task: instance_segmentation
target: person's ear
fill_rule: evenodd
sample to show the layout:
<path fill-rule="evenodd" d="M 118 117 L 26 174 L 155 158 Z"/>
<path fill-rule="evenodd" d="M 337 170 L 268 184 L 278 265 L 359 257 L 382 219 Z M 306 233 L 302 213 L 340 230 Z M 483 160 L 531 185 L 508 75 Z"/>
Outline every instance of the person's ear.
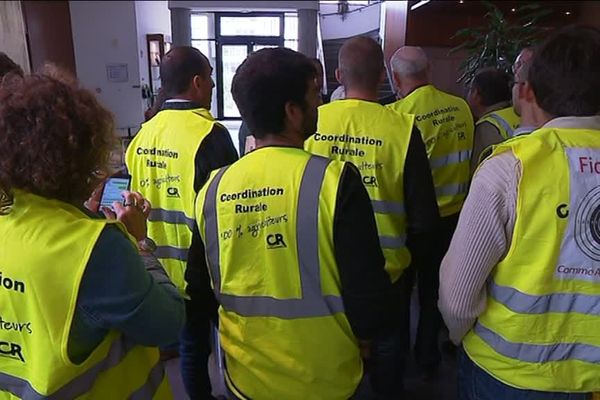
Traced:
<path fill-rule="evenodd" d="M 192 80 L 192 86 L 197 90 L 201 88 L 205 80 L 202 76 L 198 75 L 195 75 Z"/>
<path fill-rule="evenodd" d="M 291 101 L 287 101 L 285 105 L 286 124 L 291 127 L 296 128 L 301 127 L 302 123 L 303 114 L 301 108 L 295 103 Z"/>
<path fill-rule="evenodd" d="M 336 68 L 335 73 L 335 77 L 339 84 L 343 85 L 343 75 L 340 69 L 338 68 Z"/>
<path fill-rule="evenodd" d="M 532 87 L 528 81 L 524 81 L 523 83 L 519 85 L 519 98 L 520 98 L 529 103 L 537 103 L 536 97 Z"/>
<path fill-rule="evenodd" d="M 398 90 L 400 89 L 401 85 L 401 79 L 399 75 L 395 72 L 393 72 L 392 75 L 392 79 L 394 84 Z"/>

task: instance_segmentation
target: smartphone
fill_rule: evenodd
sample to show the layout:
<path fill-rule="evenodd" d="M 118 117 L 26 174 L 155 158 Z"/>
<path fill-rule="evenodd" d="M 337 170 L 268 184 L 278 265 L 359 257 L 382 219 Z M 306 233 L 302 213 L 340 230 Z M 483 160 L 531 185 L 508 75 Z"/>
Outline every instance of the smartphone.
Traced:
<path fill-rule="evenodd" d="M 107 179 L 104 186 L 100 202 L 100 207 L 107 207 L 114 211 L 112 205 L 115 201 L 123 203 L 122 191 L 129 190 L 131 181 L 131 175 L 119 175 L 117 176 L 113 176 Z"/>

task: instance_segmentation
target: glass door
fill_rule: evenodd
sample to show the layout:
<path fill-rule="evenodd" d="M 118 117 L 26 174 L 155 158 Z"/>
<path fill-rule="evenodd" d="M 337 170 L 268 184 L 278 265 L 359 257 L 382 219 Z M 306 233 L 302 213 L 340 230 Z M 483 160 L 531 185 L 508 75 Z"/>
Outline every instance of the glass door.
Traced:
<path fill-rule="evenodd" d="M 239 119 L 240 115 L 231 95 L 231 83 L 236 70 L 251 52 L 268 47 L 279 47 L 284 45 L 284 13 L 254 13 L 240 14 L 224 13 L 216 15 L 217 49 L 217 71 L 218 77 L 217 81 L 218 99 L 218 117 L 222 119 Z"/>
<path fill-rule="evenodd" d="M 240 116 L 239 112 L 233 100 L 231 92 L 231 86 L 232 80 L 238 66 L 244 61 L 248 54 L 247 45 L 222 45 L 222 64 L 223 72 L 222 76 L 223 86 L 223 116 L 229 118 L 239 118 Z"/>

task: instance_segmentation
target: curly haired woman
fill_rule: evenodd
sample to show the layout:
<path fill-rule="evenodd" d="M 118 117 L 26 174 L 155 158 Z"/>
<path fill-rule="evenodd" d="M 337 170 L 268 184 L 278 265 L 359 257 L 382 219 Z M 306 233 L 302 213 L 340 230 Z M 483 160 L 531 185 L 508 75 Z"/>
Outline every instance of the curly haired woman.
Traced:
<path fill-rule="evenodd" d="M 113 121 L 110 113 L 99 104 L 93 94 L 81 88 L 73 81 L 54 73 L 5 78 L 0 89 L 0 305 L 0 390 L 21 398 L 50 398 L 131 399 L 172 398 L 156 346 L 167 346 L 176 342 L 184 319 L 183 301 L 160 267 L 154 264 L 147 270 L 135 242 L 145 238 L 148 203 L 138 193 L 124 192 L 124 205 L 114 203 L 117 221 L 99 218 L 83 208 L 83 204 L 101 180 L 98 172 L 105 169 L 113 139 Z"/>

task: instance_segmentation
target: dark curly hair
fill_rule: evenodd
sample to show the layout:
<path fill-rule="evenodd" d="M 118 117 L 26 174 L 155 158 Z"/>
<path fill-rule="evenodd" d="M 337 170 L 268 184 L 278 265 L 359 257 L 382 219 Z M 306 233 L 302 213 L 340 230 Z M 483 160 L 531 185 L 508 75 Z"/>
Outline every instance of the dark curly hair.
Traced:
<path fill-rule="evenodd" d="M 80 87 L 74 78 L 54 68 L 47 68 L 42 73 L 4 81 L 0 87 L 0 187 L 9 192 L 15 188 L 49 198 L 61 200 L 79 206 L 88 198 L 99 181 L 98 171 L 105 171 L 111 149 L 115 142 L 113 118 L 109 111 L 102 107 L 91 92 Z"/>

